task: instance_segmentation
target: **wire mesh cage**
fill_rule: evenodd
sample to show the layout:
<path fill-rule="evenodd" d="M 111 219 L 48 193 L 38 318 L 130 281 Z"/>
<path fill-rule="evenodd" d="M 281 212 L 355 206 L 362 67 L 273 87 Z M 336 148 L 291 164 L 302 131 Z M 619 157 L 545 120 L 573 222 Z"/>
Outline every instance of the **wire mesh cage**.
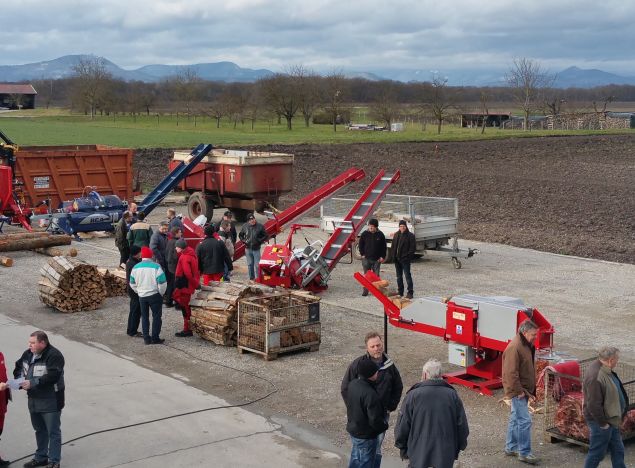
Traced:
<path fill-rule="evenodd" d="M 556 442 L 562 440 L 588 448 L 589 440 L 589 430 L 583 415 L 583 406 L 584 398 L 582 389 L 585 376 L 594 358 L 581 361 L 573 361 L 546 368 L 544 376 L 544 394 L 537 392 L 539 398 L 544 396 L 544 413 L 545 441 Z M 630 402 L 629 408 L 620 428 L 624 440 L 635 437 L 635 367 L 619 362 L 614 370 L 622 382 Z"/>
<path fill-rule="evenodd" d="M 238 309 L 238 350 L 244 350 L 264 355 L 267 359 L 275 359 L 278 354 L 300 349 L 318 350 L 321 339 L 321 325 L 319 321 L 319 298 L 311 295 L 288 293 L 279 293 L 241 300 Z"/>

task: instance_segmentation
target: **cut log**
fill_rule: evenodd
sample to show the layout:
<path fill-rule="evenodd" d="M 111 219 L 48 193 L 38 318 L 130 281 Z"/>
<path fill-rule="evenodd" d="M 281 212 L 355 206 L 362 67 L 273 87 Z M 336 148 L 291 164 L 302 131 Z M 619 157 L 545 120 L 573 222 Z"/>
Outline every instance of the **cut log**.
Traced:
<path fill-rule="evenodd" d="M 76 249 L 73 247 L 66 249 L 61 249 L 57 247 L 48 247 L 46 248 L 40 248 L 34 249 L 35 252 L 52 257 L 61 256 L 76 257 L 78 253 Z"/>
<path fill-rule="evenodd" d="M 67 245 L 71 244 L 71 237 L 67 235 L 48 235 L 32 238 L 24 238 L 17 239 L 15 238 L 7 239 L 3 236 L 0 236 L 0 252 L 16 251 L 23 250 L 31 250 L 39 248 L 43 248 L 62 245 Z"/>
<path fill-rule="evenodd" d="M 0 263 L 2 266 L 9 267 L 13 266 L 13 259 L 9 257 L 4 256 L 0 256 Z"/>
<path fill-rule="evenodd" d="M 39 270 L 42 276 L 38 284 L 38 293 L 42 302 L 62 312 L 76 312 L 86 310 L 94 310 L 101 306 L 106 296 L 106 287 L 104 279 L 95 266 L 80 262 L 76 260 L 61 256 L 52 258 Z"/>

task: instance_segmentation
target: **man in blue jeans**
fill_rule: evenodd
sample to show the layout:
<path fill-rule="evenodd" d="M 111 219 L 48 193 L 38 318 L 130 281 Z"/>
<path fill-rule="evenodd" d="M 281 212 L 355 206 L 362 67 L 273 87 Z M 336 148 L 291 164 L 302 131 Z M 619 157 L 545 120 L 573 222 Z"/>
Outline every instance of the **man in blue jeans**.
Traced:
<path fill-rule="evenodd" d="M 61 430 L 61 412 L 64 407 L 65 399 L 64 370 L 65 361 L 62 353 L 50 344 L 47 334 L 42 331 L 36 331 L 30 334 L 28 343 L 29 347 L 15 364 L 13 375 L 15 379 L 24 379 L 20 385 L 21 389 L 27 391 L 29 411 L 33 428 L 35 432 L 37 447 L 33 459 L 22 466 L 26 468 L 45 466 L 49 468 L 60 468 L 62 439 Z"/>
<path fill-rule="evenodd" d="M 415 258 L 416 246 L 416 239 L 413 233 L 409 231 L 407 224 L 405 220 L 399 220 L 399 230 L 393 236 L 391 247 L 394 261 L 397 280 L 398 292 L 399 296 L 404 296 L 404 287 L 403 276 L 405 276 L 407 289 L 406 299 L 413 299 L 413 282 L 411 272 L 411 261 Z"/>
<path fill-rule="evenodd" d="M 143 337 L 146 345 L 155 344 L 162 344 L 165 340 L 160 338 L 160 334 L 162 323 L 162 314 L 163 296 L 167 287 L 167 281 L 166 276 L 159 264 L 152 261 L 153 253 L 149 247 L 142 247 L 141 252 L 142 261 L 135 265 L 131 270 L 129 282 L 130 287 L 139 297 Z M 152 329 L 150 335 L 149 312 L 152 309 Z"/>
<path fill-rule="evenodd" d="M 602 347 L 598 353 L 598 359 L 590 365 L 585 375 L 583 387 L 584 399 L 583 412 L 590 430 L 590 442 L 589 451 L 585 460 L 584 468 L 596 468 L 609 451 L 613 468 L 625 468 L 624 458 L 625 452 L 623 443 L 619 428 L 629 405 L 628 396 L 621 381 L 614 370 L 619 360 L 619 350 L 614 347 Z"/>
<path fill-rule="evenodd" d="M 261 245 L 266 242 L 268 237 L 263 225 L 257 222 L 253 214 L 249 214 L 246 223 L 243 225 L 239 234 L 239 238 L 245 245 L 245 254 L 248 267 L 249 279 L 254 281 L 256 278 L 261 254 L 260 251 Z"/>
<path fill-rule="evenodd" d="M 378 376 L 378 367 L 371 359 L 364 359 L 359 362 L 358 369 L 358 377 L 349 383 L 346 397 L 347 417 L 346 431 L 351 435 L 352 447 L 349 468 L 374 468 L 378 440 L 378 436 L 386 431 L 388 425 L 385 419 L 385 411 L 381 399 L 374 386 Z"/>
<path fill-rule="evenodd" d="M 526 320 L 518 327 L 518 333 L 508 345 L 503 354 L 502 379 L 505 399 L 511 399 L 511 412 L 509 420 L 504 453 L 508 456 L 517 456 L 521 462 L 537 466 L 541 461 L 531 453 L 531 430 L 532 422 L 528 408 L 529 402 L 535 400 L 535 367 L 534 363 L 535 353 L 534 342 L 536 338 L 538 327 L 530 320 Z"/>

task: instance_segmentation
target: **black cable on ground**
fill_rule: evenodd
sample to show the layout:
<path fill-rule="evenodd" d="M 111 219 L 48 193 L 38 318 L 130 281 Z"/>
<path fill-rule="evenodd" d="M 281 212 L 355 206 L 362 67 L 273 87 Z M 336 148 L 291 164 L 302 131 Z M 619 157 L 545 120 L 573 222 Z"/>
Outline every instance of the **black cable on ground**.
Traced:
<path fill-rule="evenodd" d="M 279 390 L 275 383 L 268 379 L 251 372 L 240 369 L 224 364 L 218 362 L 200 358 L 185 350 L 169 345 L 165 345 L 169 348 L 180 352 L 194 359 L 245 374 L 266 382 L 274 388 L 265 395 L 256 399 L 248 401 L 244 403 L 230 405 L 211 407 L 191 411 L 163 417 L 151 420 L 95 431 L 63 442 L 62 446 L 96 435 L 154 423 L 176 418 L 204 412 L 223 409 L 238 408 L 248 406 L 254 404 L 263 400 L 278 392 Z M 27 459 L 35 454 L 30 454 L 11 461 L 11 463 L 15 463 Z"/>

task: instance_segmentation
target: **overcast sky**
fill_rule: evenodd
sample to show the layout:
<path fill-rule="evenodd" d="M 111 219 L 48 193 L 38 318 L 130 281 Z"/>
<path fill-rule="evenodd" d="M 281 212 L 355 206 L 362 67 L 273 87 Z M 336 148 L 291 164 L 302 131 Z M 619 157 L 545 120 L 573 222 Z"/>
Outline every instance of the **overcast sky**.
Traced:
<path fill-rule="evenodd" d="M 418 69 L 425 73 L 432 71 L 446 73 L 456 70 L 507 70 L 515 56 L 536 59 L 547 69 L 556 72 L 573 65 L 583 68 L 596 68 L 622 75 L 635 76 L 635 2 L 628 0 L 526 0 L 417 0 L 309 0 L 287 1 L 263 0 L 99 0 L 82 1 L 61 0 L 1 0 L 0 64 L 12 65 L 49 60 L 68 54 L 92 54 L 104 57 L 127 69 L 153 64 L 184 64 L 231 61 L 244 68 L 263 68 L 278 71 L 300 64 L 317 71 L 375 71 L 385 69 Z"/>

